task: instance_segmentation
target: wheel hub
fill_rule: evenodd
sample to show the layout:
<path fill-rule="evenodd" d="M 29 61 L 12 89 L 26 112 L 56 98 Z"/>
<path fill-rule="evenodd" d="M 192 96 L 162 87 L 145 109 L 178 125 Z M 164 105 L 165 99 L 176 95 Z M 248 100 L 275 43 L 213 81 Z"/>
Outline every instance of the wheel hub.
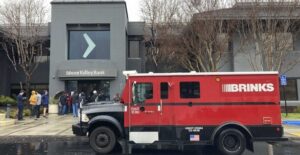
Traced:
<path fill-rule="evenodd" d="M 99 133 L 101 134 L 97 135 L 96 139 L 96 143 L 99 147 L 103 147 L 107 146 L 110 142 L 110 139 L 108 135 L 104 133 Z"/>
<path fill-rule="evenodd" d="M 224 142 L 223 140 L 224 145 L 226 148 L 227 149 L 230 151 L 235 151 L 240 147 L 240 143 L 238 139 L 238 138 L 233 135 L 229 135 L 225 137 L 224 138 Z"/>

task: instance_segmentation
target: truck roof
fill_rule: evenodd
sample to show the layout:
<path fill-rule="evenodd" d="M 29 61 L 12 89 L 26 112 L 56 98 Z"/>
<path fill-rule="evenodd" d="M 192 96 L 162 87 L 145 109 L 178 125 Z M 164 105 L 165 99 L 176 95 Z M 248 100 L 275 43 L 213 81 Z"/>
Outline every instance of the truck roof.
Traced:
<path fill-rule="evenodd" d="M 155 73 L 151 72 L 147 73 L 138 73 L 135 71 L 125 71 L 122 73 L 126 76 L 198 76 L 200 75 L 205 76 L 218 75 L 216 76 L 225 75 L 278 75 L 278 72 L 276 71 L 267 71 L 249 72 L 193 72 L 195 71 L 190 72 L 186 72 L 168 73 Z"/>

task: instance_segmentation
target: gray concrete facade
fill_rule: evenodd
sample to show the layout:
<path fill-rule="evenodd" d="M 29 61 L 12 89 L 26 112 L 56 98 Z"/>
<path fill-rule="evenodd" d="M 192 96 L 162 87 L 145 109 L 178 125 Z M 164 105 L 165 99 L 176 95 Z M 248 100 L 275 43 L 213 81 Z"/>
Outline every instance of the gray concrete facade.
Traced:
<path fill-rule="evenodd" d="M 10 70 L 12 69 L 9 65 L 10 62 L 9 61 L 6 57 L 5 53 L 4 51 L 0 51 L 0 63 L 2 76 L 0 76 L 0 95 L 8 95 L 10 90 L 7 88 L 10 88 Z"/>
<path fill-rule="evenodd" d="M 143 29 L 144 23 L 129 24 L 128 19 L 126 3 L 123 1 L 105 1 L 101 0 L 89 1 L 69 1 L 57 0 L 52 2 L 51 39 L 51 44 L 49 84 L 49 92 L 51 97 L 57 92 L 65 89 L 65 81 L 70 80 L 110 80 L 110 95 L 111 99 L 116 93 L 121 93 L 125 82 L 125 77 L 123 77 L 122 72 L 127 69 L 128 64 L 128 39 L 130 34 L 137 36 L 143 36 L 143 32 L 139 30 Z M 79 25 L 102 24 L 109 25 L 110 39 L 110 43 L 109 47 L 110 59 L 68 59 L 68 38 L 68 25 Z M 129 32 L 128 32 L 128 24 L 140 28 Z M 134 67 L 140 70 L 141 65 Z"/>

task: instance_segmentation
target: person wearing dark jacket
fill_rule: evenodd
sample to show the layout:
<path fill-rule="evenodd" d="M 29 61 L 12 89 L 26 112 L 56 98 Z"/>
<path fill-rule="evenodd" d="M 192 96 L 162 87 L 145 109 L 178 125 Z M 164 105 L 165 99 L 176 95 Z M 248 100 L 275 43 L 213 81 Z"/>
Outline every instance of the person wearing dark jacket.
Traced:
<path fill-rule="evenodd" d="M 24 107 L 23 98 L 24 91 L 21 90 L 18 96 L 17 97 L 18 114 L 18 120 L 24 120 L 23 117 L 23 111 Z"/>
<path fill-rule="evenodd" d="M 45 90 L 43 96 L 42 94 L 42 99 L 43 113 L 43 117 L 47 118 L 46 117 L 48 116 L 46 116 L 48 108 L 49 102 L 49 97 L 48 92 L 49 91 Z"/>
<path fill-rule="evenodd" d="M 72 103 L 72 107 L 73 117 L 78 117 L 78 112 L 79 98 L 78 94 L 75 90 L 75 92 L 71 92 Z"/>
<path fill-rule="evenodd" d="M 64 94 L 60 96 L 59 100 L 61 104 L 62 107 L 60 113 L 62 115 L 64 115 L 66 111 L 67 97 L 66 93 L 64 93 Z"/>
<path fill-rule="evenodd" d="M 86 102 L 86 96 L 84 92 L 81 92 L 79 96 L 79 104 L 84 105 Z"/>
<path fill-rule="evenodd" d="M 94 89 L 93 94 L 91 98 L 90 102 L 97 102 L 98 100 L 98 95 L 96 89 L 95 91 Z"/>

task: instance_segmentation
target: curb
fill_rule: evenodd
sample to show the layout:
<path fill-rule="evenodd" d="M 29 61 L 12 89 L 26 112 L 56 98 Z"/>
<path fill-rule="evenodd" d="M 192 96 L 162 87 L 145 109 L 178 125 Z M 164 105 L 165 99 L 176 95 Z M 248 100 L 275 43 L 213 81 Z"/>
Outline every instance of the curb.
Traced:
<path fill-rule="evenodd" d="M 88 142 L 88 138 L 86 137 L 82 137 L 66 135 L 59 135 L 52 136 L 44 135 L 46 136 L 40 135 L 38 136 L 0 136 L 0 144 L 14 143 L 23 143 L 40 142 L 63 142 L 67 141 L 78 142 Z"/>
<path fill-rule="evenodd" d="M 300 126 L 300 120 L 285 120 L 281 122 L 283 123 L 281 124 L 286 125 L 295 125 Z"/>
<path fill-rule="evenodd" d="M 300 141 L 300 137 L 288 137 L 289 140 L 295 140 Z"/>

